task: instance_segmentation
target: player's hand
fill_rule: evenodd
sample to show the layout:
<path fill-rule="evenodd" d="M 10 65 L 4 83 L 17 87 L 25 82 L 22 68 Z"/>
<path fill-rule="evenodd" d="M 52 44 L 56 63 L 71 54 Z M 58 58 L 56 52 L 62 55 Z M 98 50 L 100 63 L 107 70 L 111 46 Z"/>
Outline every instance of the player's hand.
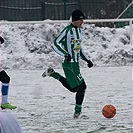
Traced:
<path fill-rule="evenodd" d="M 4 39 L 0 36 L 0 42 L 1 44 L 4 43 Z"/>
<path fill-rule="evenodd" d="M 88 60 L 87 63 L 89 64 L 87 64 L 89 68 L 93 67 L 93 64 L 91 60 Z"/>
<path fill-rule="evenodd" d="M 69 63 L 71 60 L 71 55 L 69 54 L 65 56 L 65 58 Z"/>

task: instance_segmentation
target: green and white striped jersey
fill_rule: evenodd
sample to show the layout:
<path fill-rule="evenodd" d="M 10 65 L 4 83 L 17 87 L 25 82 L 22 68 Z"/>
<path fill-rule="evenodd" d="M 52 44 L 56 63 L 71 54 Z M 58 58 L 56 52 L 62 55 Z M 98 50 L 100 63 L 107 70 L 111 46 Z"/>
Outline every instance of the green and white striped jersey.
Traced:
<path fill-rule="evenodd" d="M 82 57 L 80 58 L 86 61 L 89 60 L 89 57 L 86 55 L 81 46 L 81 28 L 77 28 L 75 27 L 71 24 L 67 26 L 66 26 L 56 39 L 55 38 L 53 45 L 52 43 L 52 47 L 54 51 L 62 56 L 64 56 L 68 54 L 70 54 L 72 58 L 71 61 L 72 62 L 77 62 L 79 61 L 79 57 Z"/>

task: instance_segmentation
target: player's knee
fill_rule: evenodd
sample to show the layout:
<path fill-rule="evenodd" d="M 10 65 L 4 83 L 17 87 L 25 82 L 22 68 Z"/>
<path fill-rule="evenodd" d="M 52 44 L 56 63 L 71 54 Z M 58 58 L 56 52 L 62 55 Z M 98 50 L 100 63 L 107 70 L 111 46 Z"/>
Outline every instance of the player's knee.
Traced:
<path fill-rule="evenodd" d="M 76 88 L 72 88 L 71 91 L 72 92 L 74 93 L 77 92 L 77 88 L 75 87 Z"/>
<path fill-rule="evenodd" d="M 86 86 L 85 82 L 83 82 L 81 88 L 81 92 L 84 93 L 85 93 L 86 89 L 87 86 Z"/>
<path fill-rule="evenodd" d="M 10 78 L 5 71 L 2 71 L 0 74 L 0 79 L 2 83 L 9 83 L 10 82 Z"/>
<path fill-rule="evenodd" d="M 10 77 L 7 75 L 4 76 L 6 77 L 3 77 L 1 81 L 3 82 L 1 83 L 9 83 L 10 81 Z"/>
<path fill-rule="evenodd" d="M 9 83 L 10 82 L 10 78 L 7 74 L 6 80 L 5 78 L 5 83 Z"/>
<path fill-rule="evenodd" d="M 80 93 L 85 93 L 87 85 L 86 87 L 86 85 L 84 81 L 78 88 L 78 91 L 82 92 Z"/>
<path fill-rule="evenodd" d="M 87 87 L 84 81 L 83 83 L 83 90 L 86 90 Z"/>

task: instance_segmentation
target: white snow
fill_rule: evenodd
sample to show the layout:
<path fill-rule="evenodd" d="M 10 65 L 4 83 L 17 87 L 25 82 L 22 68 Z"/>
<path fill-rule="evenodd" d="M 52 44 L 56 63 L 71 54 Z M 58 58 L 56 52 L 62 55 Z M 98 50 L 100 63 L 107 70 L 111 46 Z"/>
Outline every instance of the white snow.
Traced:
<path fill-rule="evenodd" d="M 2 32 L 1 35 L 5 38 L 5 43 L 0 48 L 2 55 L 1 59 L 4 68 L 17 69 L 25 69 L 23 70 L 7 70 L 7 71 L 11 78 L 9 94 L 9 102 L 10 102 L 18 107 L 13 113 L 17 116 L 18 120 L 21 124 L 24 133 L 58 133 L 76 133 L 74 132 L 83 133 L 87 132 L 116 133 L 123 133 L 132 132 L 132 111 L 131 76 L 132 72 L 131 66 L 115 67 L 93 67 L 92 69 L 86 68 L 82 68 L 81 71 L 86 82 L 87 88 L 83 106 L 83 110 L 82 117 L 78 119 L 73 119 L 74 106 L 75 102 L 75 94 L 69 92 L 57 81 L 51 78 L 47 77 L 44 80 L 41 76 L 43 70 L 24 70 L 27 69 L 43 69 L 49 66 L 53 66 L 55 70 L 63 74 L 62 69 L 56 69 L 61 67 L 61 59 L 51 48 L 51 44 L 54 39 L 67 24 L 63 23 L 63 24 L 7 24 L 0 26 Z M 85 52 L 87 52 L 93 61 L 95 66 L 111 66 L 132 65 L 132 47 L 129 38 L 129 27 L 116 29 L 94 27 L 94 25 L 84 24 L 83 29 L 83 39 L 82 44 L 84 48 Z M 112 119 L 105 119 L 101 113 L 102 107 L 107 104 L 113 104 L 117 110 L 116 116 Z M 83 61 L 80 66 L 86 66 Z"/>
<path fill-rule="evenodd" d="M 2 63 L 4 68 L 17 69 L 40 69 L 47 68 L 47 66 L 52 66 L 55 68 L 60 68 L 61 66 L 61 57 L 56 54 L 51 48 L 51 43 L 53 43 L 54 38 L 58 35 L 61 30 L 68 24 L 66 23 L 51 24 L 45 23 L 47 24 L 2 24 L 0 27 L 2 32 L 1 34 L 4 38 L 5 39 L 5 43 L 1 46 L 0 50 L 2 51 L 2 58 L 1 56 Z M 105 27 L 103 28 L 97 27 L 94 25 L 84 24 L 83 27 L 82 46 L 91 58 L 93 61 L 95 66 L 106 66 L 127 65 L 131 65 L 132 59 L 132 47 L 130 43 L 129 26 L 128 26 L 124 28 L 117 28 L 119 29 Z M 81 66 L 86 66 L 82 60 L 81 62 Z"/>
<path fill-rule="evenodd" d="M 132 101 L 131 78 L 131 66 L 124 66 L 122 67 L 103 67 L 83 68 L 81 70 L 82 74 L 86 82 L 87 86 L 81 117 L 78 119 L 74 119 L 73 117 L 75 102 L 75 93 L 70 92 L 60 84 L 60 82 L 52 78 L 47 77 L 42 79 L 41 75 L 43 72 L 43 70 L 8 70 L 9 75 L 11 75 L 11 81 L 9 95 L 9 101 L 13 104 L 18 108 L 11 112 L 16 115 L 22 127 L 23 133 L 89 133 L 93 132 L 98 133 L 132 133 Z M 111 119 L 106 119 L 102 114 L 102 108 L 107 104 L 111 104 L 115 106 L 117 111 L 115 117 Z M 63 75 L 62 69 L 55 69 L 55 71 L 59 72 Z"/>

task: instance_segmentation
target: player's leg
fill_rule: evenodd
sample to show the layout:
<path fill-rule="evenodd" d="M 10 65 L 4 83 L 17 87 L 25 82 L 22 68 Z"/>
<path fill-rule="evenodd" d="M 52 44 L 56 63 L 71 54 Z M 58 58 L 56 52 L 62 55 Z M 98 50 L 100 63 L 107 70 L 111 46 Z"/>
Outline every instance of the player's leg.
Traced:
<path fill-rule="evenodd" d="M 73 92 L 77 92 L 77 88 L 73 88 L 70 86 L 71 85 L 67 83 L 66 78 L 65 79 L 62 75 L 59 80 L 65 88 L 66 88 L 70 91 Z"/>
<path fill-rule="evenodd" d="M 86 86 L 85 82 L 84 81 L 84 80 L 81 75 L 78 67 L 76 63 L 76 66 L 74 63 L 73 65 L 71 64 L 70 66 L 66 66 L 66 65 L 63 67 L 66 78 L 65 78 L 62 76 L 57 72 L 56 72 L 51 68 L 44 72 L 42 76 L 44 77 L 48 75 L 49 76 L 54 78 L 60 81 L 64 87 L 68 89 L 69 91 L 73 92 L 77 92 L 75 97 L 76 101 L 74 116 L 76 118 L 80 115 L 82 107 L 81 107 L 84 97 Z"/>
<path fill-rule="evenodd" d="M 76 102 L 75 107 L 74 118 L 77 118 L 80 114 L 82 109 L 82 105 L 83 101 L 86 88 L 86 85 L 82 76 L 80 72 L 79 66 L 80 65 L 76 62 L 72 63 L 63 63 L 63 68 L 66 78 L 67 83 L 69 83 L 69 85 L 72 89 L 73 90 L 77 92 L 75 98 Z"/>
<path fill-rule="evenodd" d="M 84 98 L 86 87 L 86 85 L 84 81 L 82 84 L 77 87 L 75 88 L 77 88 L 77 92 L 75 97 L 76 101 L 75 110 L 75 114 L 81 113 L 82 107 L 82 105 Z"/>
<path fill-rule="evenodd" d="M 77 87 L 76 86 L 77 91 L 76 96 L 76 104 L 82 105 L 85 93 L 86 87 L 86 85 L 84 81 L 82 84 Z"/>
<path fill-rule="evenodd" d="M 75 97 L 76 101 L 75 110 L 74 114 L 74 118 L 77 118 L 80 114 L 82 110 L 82 105 L 84 98 L 86 87 L 86 85 L 84 81 L 82 84 L 76 87 L 77 88 L 77 92 Z"/>
<path fill-rule="evenodd" d="M 2 97 L 1 106 L 4 110 L 6 108 L 11 109 L 15 109 L 16 107 L 17 106 L 12 106 L 12 105 L 8 103 L 8 92 L 9 88 L 10 78 L 4 70 L 0 72 L 0 80 L 2 83 L 2 89 L 1 87 Z"/>
<path fill-rule="evenodd" d="M 9 86 L 10 78 L 4 70 L 0 72 L 0 80 L 2 83 L 2 89 L 1 87 L 2 95 L 2 104 L 6 103 L 8 100 L 8 92 Z"/>
<path fill-rule="evenodd" d="M 72 88 L 71 87 L 68 83 L 67 84 L 66 78 L 65 78 L 59 74 L 59 73 L 54 71 L 54 69 L 50 67 L 51 68 L 49 68 L 42 74 L 42 78 L 43 77 L 49 76 L 54 78 L 55 79 L 56 79 L 62 83 L 62 85 L 70 91 L 72 92 L 76 92 L 78 91 Z"/>

